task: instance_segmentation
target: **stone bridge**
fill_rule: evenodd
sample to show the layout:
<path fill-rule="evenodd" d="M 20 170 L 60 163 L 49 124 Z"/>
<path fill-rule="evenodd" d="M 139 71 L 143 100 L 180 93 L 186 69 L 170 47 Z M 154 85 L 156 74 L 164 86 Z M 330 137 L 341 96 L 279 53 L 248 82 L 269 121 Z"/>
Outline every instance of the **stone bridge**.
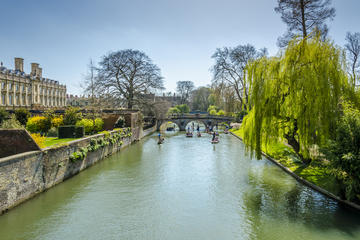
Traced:
<path fill-rule="evenodd" d="M 172 115 L 165 119 L 158 119 L 157 124 L 157 130 L 160 130 L 161 125 L 165 123 L 170 122 L 174 123 L 179 126 L 180 131 L 185 131 L 186 129 L 187 124 L 193 121 L 200 122 L 201 122 L 206 126 L 213 126 L 224 122 L 228 124 L 230 124 L 235 119 L 233 117 L 219 116 L 210 115 L 206 114 L 185 114 L 177 115 L 179 114 L 175 115 Z"/>

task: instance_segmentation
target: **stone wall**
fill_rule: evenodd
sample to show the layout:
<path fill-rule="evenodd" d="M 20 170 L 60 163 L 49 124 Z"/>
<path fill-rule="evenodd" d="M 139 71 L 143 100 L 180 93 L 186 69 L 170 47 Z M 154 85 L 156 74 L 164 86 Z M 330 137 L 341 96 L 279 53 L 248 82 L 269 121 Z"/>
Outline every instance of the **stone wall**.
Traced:
<path fill-rule="evenodd" d="M 123 139 L 123 143 L 120 147 L 116 144 L 102 147 L 93 152 L 89 152 L 83 160 L 74 162 L 70 161 L 69 156 L 81 148 L 89 145 L 92 138 L 96 138 L 103 137 L 104 134 L 100 134 L 74 141 L 65 146 L 44 149 L 40 151 L 33 151 L 19 154 L 4 158 L 0 158 L 0 214 L 41 192 L 65 180 L 101 160 L 127 146 L 136 140 L 150 134 L 156 130 L 156 126 L 143 132 L 137 136 L 127 137 Z M 112 131 L 111 136 L 118 131 Z"/>

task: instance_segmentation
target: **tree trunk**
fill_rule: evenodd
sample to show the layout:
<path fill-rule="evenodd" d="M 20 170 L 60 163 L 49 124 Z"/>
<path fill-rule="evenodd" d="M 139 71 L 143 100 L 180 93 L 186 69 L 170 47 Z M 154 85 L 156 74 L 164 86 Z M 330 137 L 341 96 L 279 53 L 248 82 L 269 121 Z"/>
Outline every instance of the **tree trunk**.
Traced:
<path fill-rule="evenodd" d="M 307 35 L 306 25 L 305 16 L 305 7 L 304 0 L 300 0 L 301 15 L 302 23 L 301 21 L 302 26 L 303 38 L 305 39 Z"/>
<path fill-rule="evenodd" d="M 300 152 L 300 145 L 298 141 L 295 137 L 297 133 L 298 128 L 297 126 L 297 122 L 295 119 L 294 124 L 294 129 L 290 132 L 287 134 L 285 134 L 285 138 L 287 139 L 288 144 L 292 147 L 295 152 L 299 157 L 304 164 L 308 164 L 312 161 L 311 160 L 310 158 L 304 158 L 304 157 Z"/>

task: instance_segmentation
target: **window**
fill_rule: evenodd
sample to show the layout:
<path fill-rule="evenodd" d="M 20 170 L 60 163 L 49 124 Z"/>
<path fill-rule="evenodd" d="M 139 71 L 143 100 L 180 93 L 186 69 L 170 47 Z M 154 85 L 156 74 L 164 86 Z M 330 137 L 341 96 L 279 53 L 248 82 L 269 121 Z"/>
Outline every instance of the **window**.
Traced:
<path fill-rule="evenodd" d="M 1 82 L 1 89 L 3 89 L 4 90 L 6 86 L 5 82 Z"/>
<path fill-rule="evenodd" d="M 22 87 L 22 92 L 25 92 L 25 84 L 23 84 Z"/>
<path fill-rule="evenodd" d="M 22 97 L 22 105 L 26 105 L 26 99 L 24 94 Z"/>
<path fill-rule="evenodd" d="M 2 105 L 5 105 L 6 104 L 6 100 L 5 102 L 6 98 L 5 94 L 3 94 L 2 97 Z"/>
<path fill-rule="evenodd" d="M 31 100 L 31 95 L 29 95 L 28 98 L 28 104 L 30 105 L 32 101 Z"/>
<path fill-rule="evenodd" d="M 15 100 L 15 105 L 19 105 L 19 97 L 20 96 L 16 95 Z"/>
<path fill-rule="evenodd" d="M 16 91 L 19 91 L 19 84 L 16 84 Z"/>
<path fill-rule="evenodd" d="M 12 90 L 13 88 L 13 83 L 9 83 L 9 90 Z"/>
<path fill-rule="evenodd" d="M 13 96 L 11 93 L 9 96 L 9 105 L 13 105 Z"/>

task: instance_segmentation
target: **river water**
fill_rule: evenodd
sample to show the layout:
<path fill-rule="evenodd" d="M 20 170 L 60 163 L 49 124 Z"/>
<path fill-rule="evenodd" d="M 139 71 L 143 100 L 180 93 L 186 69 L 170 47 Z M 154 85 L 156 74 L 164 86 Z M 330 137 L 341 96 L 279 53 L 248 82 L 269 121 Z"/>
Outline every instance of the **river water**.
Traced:
<path fill-rule="evenodd" d="M 360 214 L 342 207 L 333 201 L 300 184 L 267 160 L 255 160 L 244 154 L 244 146 L 238 139 L 229 135 L 220 135 L 220 144 L 212 145 L 209 136 L 186 138 L 183 133 L 167 134 L 164 145 L 157 145 L 156 134 L 130 146 L 118 153 L 59 185 L 13 209 L 0 217 L 0 239 L 62 240 L 77 239 L 157 239 L 205 240 L 250 239 L 279 240 L 314 239 L 341 240 L 360 239 Z"/>

